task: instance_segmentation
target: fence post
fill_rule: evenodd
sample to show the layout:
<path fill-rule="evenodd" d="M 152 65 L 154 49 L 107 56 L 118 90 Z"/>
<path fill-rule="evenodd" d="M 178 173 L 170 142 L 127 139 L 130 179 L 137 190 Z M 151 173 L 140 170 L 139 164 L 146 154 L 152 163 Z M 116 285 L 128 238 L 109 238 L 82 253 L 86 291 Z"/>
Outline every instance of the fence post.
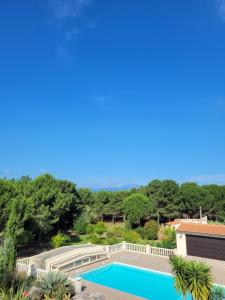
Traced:
<path fill-rule="evenodd" d="M 76 277 L 75 280 L 75 292 L 77 293 L 81 293 L 82 287 L 82 278 L 80 277 Z"/>
<path fill-rule="evenodd" d="M 146 246 L 146 254 L 150 254 L 150 245 L 148 243 Z"/>
<path fill-rule="evenodd" d="M 36 276 L 36 272 L 37 273 L 35 265 L 28 265 L 27 275 L 30 276 Z"/>
<path fill-rule="evenodd" d="M 123 243 L 122 250 L 126 250 L 126 241 L 121 242 Z"/>
<path fill-rule="evenodd" d="M 108 255 L 108 260 L 110 257 L 110 251 L 111 253 L 110 249 L 111 250 L 109 245 L 108 245 L 104 247 L 106 248 L 105 249 Z"/>

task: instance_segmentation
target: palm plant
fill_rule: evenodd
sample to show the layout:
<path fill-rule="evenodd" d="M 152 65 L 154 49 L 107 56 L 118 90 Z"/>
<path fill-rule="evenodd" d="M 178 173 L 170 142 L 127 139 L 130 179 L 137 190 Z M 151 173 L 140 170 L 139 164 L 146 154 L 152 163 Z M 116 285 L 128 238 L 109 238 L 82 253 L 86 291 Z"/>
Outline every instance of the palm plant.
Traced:
<path fill-rule="evenodd" d="M 212 300 L 224 300 L 225 298 L 225 293 L 224 289 L 220 286 L 214 286 L 211 291 L 211 293 L 209 299 Z"/>
<path fill-rule="evenodd" d="M 175 287 L 177 292 L 182 294 L 184 300 L 186 297 L 187 292 L 188 294 L 188 286 L 186 276 L 187 264 L 188 264 L 186 260 L 182 257 L 173 255 L 174 256 L 170 256 L 169 262 L 172 268 L 172 274 L 174 275 L 175 283 Z"/>
<path fill-rule="evenodd" d="M 187 265 L 186 274 L 186 280 L 188 289 L 192 296 L 192 299 L 197 300 L 208 300 L 210 296 L 211 290 L 213 286 L 213 281 L 212 277 L 210 273 L 210 267 L 205 264 L 206 263 L 194 261 L 190 261 Z"/>
<path fill-rule="evenodd" d="M 59 272 L 49 271 L 51 272 L 46 273 L 44 277 L 41 278 L 37 285 L 37 286 L 42 292 L 46 298 L 49 298 L 62 299 L 68 294 L 72 295 L 74 294 L 74 290 L 72 286 L 65 275 Z"/>

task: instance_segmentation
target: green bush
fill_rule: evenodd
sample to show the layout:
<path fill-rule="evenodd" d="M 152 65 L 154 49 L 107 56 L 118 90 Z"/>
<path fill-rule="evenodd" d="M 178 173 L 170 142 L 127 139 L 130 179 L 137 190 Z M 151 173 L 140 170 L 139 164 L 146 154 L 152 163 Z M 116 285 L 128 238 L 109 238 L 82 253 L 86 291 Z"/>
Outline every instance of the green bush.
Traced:
<path fill-rule="evenodd" d="M 93 244 L 98 244 L 96 245 L 101 244 L 103 243 L 103 240 L 98 235 L 94 233 L 95 234 L 91 234 L 88 238 L 89 241 Z"/>
<path fill-rule="evenodd" d="M 225 294 L 224 289 L 220 286 L 214 286 L 211 291 L 211 293 L 209 299 L 212 300 L 224 300 L 225 298 Z"/>
<path fill-rule="evenodd" d="M 162 242 L 162 246 L 163 248 L 167 248 L 171 249 L 176 248 L 176 233 L 174 229 L 170 227 L 165 227 L 162 231 L 163 235 Z"/>
<path fill-rule="evenodd" d="M 129 220 L 126 220 L 125 223 L 125 229 L 127 230 L 131 230 L 132 228 L 132 226 Z"/>
<path fill-rule="evenodd" d="M 139 243 L 141 239 L 140 235 L 135 231 L 133 230 L 126 230 L 124 233 L 123 238 L 126 242 L 135 243 Z"/>
<path fill-rule="evenodd" d="M 104 239 L 103 244 L 106 245 L 112 245 L 120 243 L 122 241 L 120 239 L 114 236 L 110 237 L 106 237 L 108 238 Z"/>
<path fill-rule="evenodd" d="M 136 231 L 141 237 L 143 240 L 145 237 L 145 228 L 144 227 L 140 227 L 136 229 Z"/>
<path fill-rule="evenodd" d="M 159 230 L 157 222 L 155 220 L 151 220 L 147 222 L 144 227 L 145 231 L 145 237 L 149 240 L 156 240 L 158 237 L 158 228 Z"/>
<path fill-rule="evenodd" d="M 103 233 L 107 232 L 107 228 L 104 222 L 100 221 L 95 225 L 95 226 L 94 230 L 96 234 L 102 235 Z"/>
<path fill-rule="evenodd" d="M 114 227 L 111 231 L 115 237 L 122 238 L 125 230 L 122 226 L 116 226 L 118 227 Z"/>
<path fill-rule="evenodd" d="M 71 241 L 70 237 L 62 233 L 58 233 L 58 234 L 52 237 L 51 241 L 51 245 L 53 248 L 57 248 L 63 246 L 67 244 Z"/>
<path fill-rule="evenodd" d="M 87 233 L 87 227 L 89 223 L 89 222 L 85 214 L 82 214 L 74 223 L 74 229 L 78 234 L 83 235 Z"/>
<path fill-rule="evenodd" d="M 95 231 L 95 225 L 91 224 L 88 224 L 86 228 L 86 233 L 89 234 L 93 234 Z"/>
<path fill-rule="evenodd" d="M 33 233 L 27 230 L 23 230 L 23 231 L 18 237 L 18 246 L 26 246 L 30 244 L 28 243 L 31 243 L 34 237 L 34 235 L 32 234 Z"/>
<path fill-rule="evenodd" d="M 50 271 L 50 272 L 46 273 L 44 277 L 41 278 L 37 284 L 37 287 L 40 289 L 43 294 L 45 299 L 49 299 L 48 298 L 61 300 L 65 299 L 66 295 L 67 295 L 71 296 L 75 294 L 74 289 L 70 283 L 67 279 L 67 277 L 64 273 Z"/>

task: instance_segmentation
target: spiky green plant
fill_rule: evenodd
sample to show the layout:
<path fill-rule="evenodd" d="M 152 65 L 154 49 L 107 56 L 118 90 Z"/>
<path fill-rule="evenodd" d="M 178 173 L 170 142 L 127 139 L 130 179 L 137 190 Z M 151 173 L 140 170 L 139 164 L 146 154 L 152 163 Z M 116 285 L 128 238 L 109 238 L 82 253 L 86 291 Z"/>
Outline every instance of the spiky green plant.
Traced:
<path fill-rule="evenodd" d="M 186 260 L 182 257 L 180 256 L 171 255 L 173 256 L 170 256 L 169 262 L 172 268 L 172 273 L 174 277 L 175 283 L 175 287 L 177 292 L 182 294 L 183 299 L 185 299 L 188 292 L 188 286 L 186 276 L 187 264 L 188 264 Z"/>
<path fill-rule="evenodd" d="M 186 280 L 188 289 L 191 294 L 193 299 L 196 300 L 208 300 L 210 296 L 211 290 L 213 286 L 213 280 L 211 275 L 211 271 L 210 267 L 203 262 L 191 261 L 187 264 L 186 276 Z"/>
<path fill-rule="evenodd" d="M 211 291 L 211 293 L 209 299 L 212 300 L 224 300 L 225 298 L 225 293 L 224 289 L 220 286 L 214 286 Z"/>
<path fill-rule="evenodd" d="M 59 272 L 57 272 L 51 271 L 47 273 L 42 277 L 37 284 L 37 287 L 42 291 L 45 296 L 45 297 L 52 298 L 63 299 L 65 295 L 70 294 L 74 294 L 74 290 L 72 286 L 65 275 Z"/>

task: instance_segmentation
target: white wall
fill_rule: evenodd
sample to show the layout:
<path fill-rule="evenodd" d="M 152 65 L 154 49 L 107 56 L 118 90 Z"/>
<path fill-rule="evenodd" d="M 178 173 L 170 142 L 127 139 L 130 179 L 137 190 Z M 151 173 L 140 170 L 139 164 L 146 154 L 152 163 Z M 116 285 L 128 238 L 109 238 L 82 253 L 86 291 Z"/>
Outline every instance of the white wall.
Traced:
<path fill-rule="evenodd" d="M 185 257 L 187 254 L 186 239 L 186 235 L 182 233 L 176 233 L 177 250 L 177 255 L 179 255 Z"/>

